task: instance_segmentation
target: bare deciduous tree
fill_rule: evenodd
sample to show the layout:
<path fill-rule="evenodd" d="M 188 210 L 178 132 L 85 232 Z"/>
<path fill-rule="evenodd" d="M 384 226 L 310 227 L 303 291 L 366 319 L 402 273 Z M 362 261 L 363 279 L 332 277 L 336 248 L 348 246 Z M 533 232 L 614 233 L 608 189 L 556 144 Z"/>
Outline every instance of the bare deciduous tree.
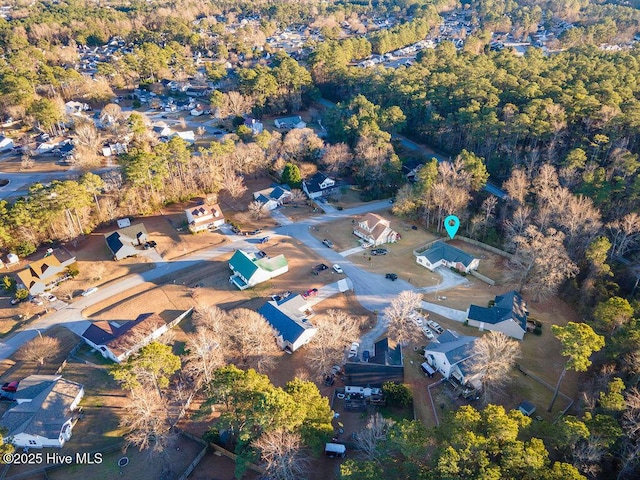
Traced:
<path fill-rule="evenodd" d="M 129 394 L 129 400 L 124 407 L 120 422 L 120 426 L 127 432 L 125 436 L 128 446 L 132 445 L 138 447 L 140 451 L 149 450 L 153 453 L 164 453 L 176 438 L 172 426 L 172 421 L 168 406 L 167 398 L 162 398 L 156 389 L 143 387 L 131 390 Z"/>
<path fill-rule="evenodd" d="M 628 436 L 631 438 L 640 440 L 640 392 L 636 387 L 626 392 L 625 397 L 626 409 L 623 418 L 623 426 Z"/>
<path fill-rule="evenodd" d="M 232 351 L 236 353 L 240 363 L 263 373 L 273 367 L 280 350 L 275 341 L 276 332 L 261 315 L 254 311 L 242 308 L 231 310 L 228 314 L 229 322 L 227 327 L 231 335 Z"/>
<path fill-rule="evenodd" d="M 609 223 L 607 226 L 611 234 L 612 247 L 610 250 L 610 256 L 614 258 L 622 256 L 640 239 L 640 215 L 636 213 L 629 213 L 622 218 Z"/>
<path fill-rule="evenodd" d="M 320 377 L 326 375 L 330 370 L 332 366 L 343 362 L 345 346 L 358 338 L 359 330 L 358 326 L 353 318 L 346 312 L 339 310 L 329 310 L 326 315 L 320 315 L 314 318 L 313 325 L 317 328 L 317 332 L 312 341 L 307 348 L 306 360 L 311 369 Z"/>
<path fill-rule="evenodd" d="M 42 336 L 38 331 L 38 336 L 25 344 L 21 347 L 18 353 L 19 360 L 35 362 L 40 366 L 43 366 L 46 361 L 58 355 L 61 347 L 59 339 L 47 336 Z"/>
<path fill-rule="evenodd" d="M 388 332 L 389 338 L 393 341 L 402 344 L 406 344 L 419 333 L 419 327 L 410 319 L 422 305 L 422 296 L 416 292 L 410 291 L 403 291 L 397 297 L 392 300 L 390 305 L 382 312 L 389 321 Z"/>
<path fill-rule="evenodd" d="M 237 116 L 241 116 L 250 113 L 254 103 L 251 97 L 243 95 L 236 91 L 232 91 L 224 94 L 222 105 L 220 107 L 221 114 L 224 118 L 230 115 Z"/>
<path fill-rule="evenodd" d="M 300 189 L 292 189 L 291 191 L 290 202 L 295 203 L 293 204 L 298 204 L 302 202 L 306 199 L 306 196 L 304 192 Z"/>
<path fill-rule="evenodd" d="M 355 441 L 358 450 L 362 452 L 367 459 L 378 461 L 383 453 L 380 449 L 380 443 L 386 440 L 390 428 L 393 424 L 393 420 L 385 419 L 379 412 L 370 417 L 364 429 L 358 432 Z"/>
<path fill-rule="evenodd" d="M 544 234 L 531 224 L 526 229 L 524 235 L 513 238 L 516 246 L 516 251 L 509 263 L 513 277 L 519 284 L 519 290 L 526 289 L 532 291 L 536 300 L 546 297 L 554 293 L 563 281 L 576 275 L 578 270 L 577 266 L 571 261 L 563 244 L 564 234 L 554 229 L 548 229 Z"/>
<path fill-rule="evenodd" d="M 251 202 L 248 207 L 248 210 L 251 215 L 254 219 L 258 220 L 264 217 L 265 213 L 266 213 L 265 204 L 262 203 L 256 200 L 256 201 Z"/>
<path fill-rule="evenodd" d="M 224 187 L 228 192 L 232 198 L 237 199 L 241 197 L 247 190 L 243 177 L 240 176 L 233 173 L 229 173 L 224 176 Z"/>
<path fill-rule="evenodd" d="M 299 433 L 282 430 L 276 430 L 265 433 L 259 438 L 253 442 L 253 446 L 260 451 L 261 458 L 264 463 L 265 468 L 270 478 L 281 480 L 295 480 L 308 477 L 309 462 L 309 458 L 302 453 L 302 441 Z"/>
<path fill-rule="evenodd" d="M 224 358 L 222 346 L 224 342 L 222 338 L 212 330 L 201 326 L 197 328 L 195 332 L 188 335 L 186 346 L 188 352 L 185 357 L 186 363 L 185 370 L 189 373 L 194 376 L 197 385 L 202 382 L 208 384 L 212 379 L 214 370 L 224 364 Z"/>
<path fill-rule="evenodd" d="M 503 183 L 503 187 L 511 200 L 512 201 L 520 205 L 524 205 L 526 197 L 528 193 L 529 181 L 524 171 L 518 168 L 513 170 L 509 179 Z"/>
<path fill-rule="evenodd" d="M 481 381 L 483 388 L 483 396 L 485 404 L 491 402 L 509 380 L 516 359 L 520 354 L 520 345 L 517 341 L 510 338 L 500 332 L 492 331 L 475 341 L 473 348 L 473 356 L 470 363 L 469 372 L 470 376 L 475 376 Z"/>
<path fill-rule="evenodd" d="M 343 143 L 338 143 L 338 144 L 327 146 L 321 161 L 328 172 L 336 174 L 343 174 L 353 159 L 353 156 L 348 146 Z"/>

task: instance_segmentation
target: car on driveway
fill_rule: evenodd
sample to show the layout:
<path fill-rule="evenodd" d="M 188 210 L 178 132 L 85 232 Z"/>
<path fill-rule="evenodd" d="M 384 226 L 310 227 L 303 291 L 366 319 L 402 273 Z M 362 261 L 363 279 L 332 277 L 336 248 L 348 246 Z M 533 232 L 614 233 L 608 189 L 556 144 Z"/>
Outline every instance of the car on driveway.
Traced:
<path fill-rule="evenodd" d="M 257 251 L 255 255 L 257 257 L 255 258 L 261 259 L 267 257 L 267 256 L 266 252 L 262 251 Z"/>
<path fill-rule="evenodd" d="M 269 241 L 270 237 L 268 236 L 266 236 L 261 238 L 257 241 L 261 244 L 263 244 Z"/>
<path fill-rule="evenodd" d="M 434 339 L 434 334 L 427 326 L 423 326 L 422 329 L 423 332 L 426 337 L 430 340 Z"/>
<path fill-rule="evenodd" d="M 57 297 L 50 293 L 45 293 L 41 295 L 41 296 L 50 302 L 54 302 L 57 301 Z"/>
<path fill-rule="evenodd" d="M 331 375 L 327 375 L 325 378 L 324 385 L 326 386 L 330 386 L 334 384 L 335 380 L 333 376 Z"/>
<path fill-rule="evenodd" d="M 373 249 L 370 251 L 371 255 L 376 256 L 382 255 L 386 255 L 388 252 L 388 250 L 383 248 L 379 248 L 377 249 Z"/>
<path fill-rule="evenodd" d="M 330 248 L 333 248 L 334 246 L 333 242 L 327 239 L 324 239 L 322 242 L 324 245 Z"/>
<path fill-rule="evenodd" d="M 357 357 L 358 351 L 358 349 L 360 345 L 358 342 L 353 342 L 350 347 L 348 358 L 352 358 Z"/>
<path fill-rule="evenodd" d="M 342 268 L 338 264 L 334 264 L 332 267 L 335 272 L 339 274 L 343 274 L 344 273 Z"/>
<path fill-rule="evenodd" d="M 428 322 L 427 320 L 427 325 L 436 332 L 436 333 L 441 334 L 445 331 L 444 330 L 437 322 L 430 320 Z"/>
<path fill-rule="evenodd" d="M 398 277 L 397 274 L 393 273 L 387 273 L 385 276 L 386 279 L 389 279 L 393 281 L 397 280 Z"/>
<path fill-rule="evenodd" d="M 86 297 L 94 293 L 98 290 L 98 287 L 92 287 L 82 292 L 82 294 L 81 295 Z"/>
<path fill-rule="evenodd" d="M 313 288 L 306 291 L 306 292 L 302 294 L 303 298 L 307 298 L 316 297 L 318 293 L 318 289 L 317 288 Z"/>
<path fill-rule="evenodd" d="M 43 302 L 41 298 L 37 297 L 32 297 L 30 301 L 34 304 L 40 306 L 44 305 L 43 304 Z"/>

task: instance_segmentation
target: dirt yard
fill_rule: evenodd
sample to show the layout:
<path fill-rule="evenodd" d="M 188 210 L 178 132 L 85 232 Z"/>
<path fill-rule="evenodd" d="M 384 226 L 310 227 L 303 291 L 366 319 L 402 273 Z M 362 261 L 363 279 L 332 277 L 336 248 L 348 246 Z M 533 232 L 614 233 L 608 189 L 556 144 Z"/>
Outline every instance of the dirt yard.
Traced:
<path fill-rule="evenodd" d="M 417 264 L 413 254 L 413 250 L 435 239 L 432 234 L 420 228 L 413 230 L 411 223 L 402 221 L 387 213 L 381 215 L 391 221 L 391 227 L 400 233 L 401 237 L 397 243 L 380 245 L 389 251 L 388 255 L 378 256 L 373 256 L 366 251 L 353 254 L 348 257 L 351 261 L 363 268 L 378 274 L 395 273 L 401 278 L 418 287 L 426 287 L 438 284 L 441 280 L 438 274 L 432 272 Z M 356 216 L 321 225 L 312 232 L 316 238 L 321 240 L 326 238 L 332 241 L 337 251 L 342 251 L 359 246 L 359 238 L 352 233 L 354 227 L 362 216 Z"/>

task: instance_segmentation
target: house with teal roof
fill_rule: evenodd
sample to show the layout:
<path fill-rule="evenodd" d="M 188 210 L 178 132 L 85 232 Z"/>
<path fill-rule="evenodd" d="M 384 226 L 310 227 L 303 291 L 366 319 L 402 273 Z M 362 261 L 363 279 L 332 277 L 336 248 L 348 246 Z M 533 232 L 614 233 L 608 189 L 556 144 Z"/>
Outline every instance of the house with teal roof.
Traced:
<path fill-rule="evenodd" d="M 241 290 L 244 290 L 288 272 L 288 263 L 284 255 L 281 254 L 274 257 L 257 258 L 254 254 L 248 253 L 237 249 L 229 261 L 229 267 L 233 273 L 228 280 Z"/>

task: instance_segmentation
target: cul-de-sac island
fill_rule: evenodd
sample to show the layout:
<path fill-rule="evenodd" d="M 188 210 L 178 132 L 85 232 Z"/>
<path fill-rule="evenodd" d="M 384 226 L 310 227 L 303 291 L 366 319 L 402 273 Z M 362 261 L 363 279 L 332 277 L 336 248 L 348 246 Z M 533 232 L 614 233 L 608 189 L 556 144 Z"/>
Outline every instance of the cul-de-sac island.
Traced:
<path fill-rule="evenodd" d="M 505 479 L 540 480 L 640 480 L 640 301 L 640 3 L 636 1 L 526 1 L 370 0 L 162 1 L 8 0 L 0 8 L 0 479 L 263 480 Z"/>

